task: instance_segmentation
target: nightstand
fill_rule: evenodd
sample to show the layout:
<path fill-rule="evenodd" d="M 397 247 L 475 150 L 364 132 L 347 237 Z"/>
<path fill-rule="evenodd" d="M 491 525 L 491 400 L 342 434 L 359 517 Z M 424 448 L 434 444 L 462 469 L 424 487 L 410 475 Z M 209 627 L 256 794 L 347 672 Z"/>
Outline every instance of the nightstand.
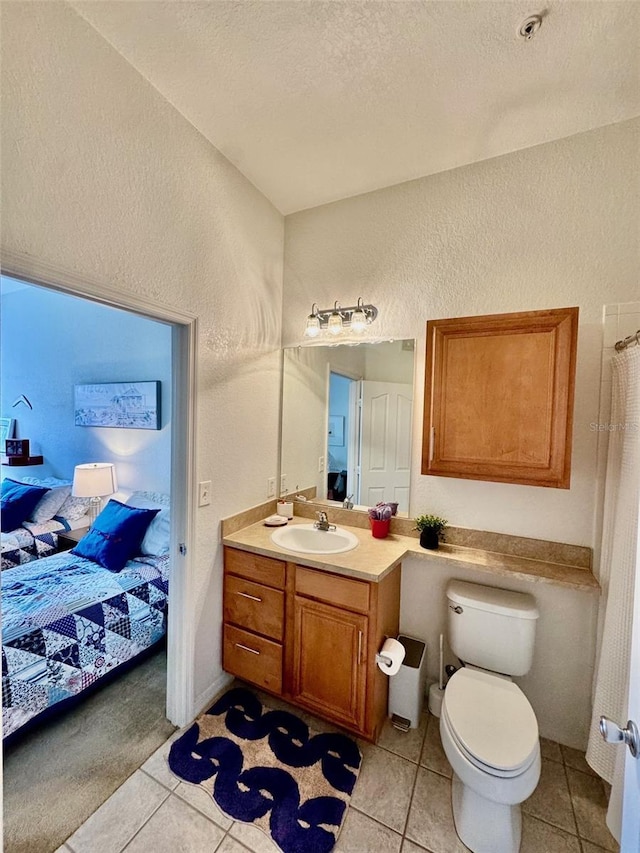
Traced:
<path fill-rule="evenodd" d="M 58 539 L 57 550 L 58 553 L 69 550 L 75 547 L 81 539 L 85 536 L 89 529 L 89 527 L 84 527 L 69 531 L 62 531 L 57 534 Z"/>

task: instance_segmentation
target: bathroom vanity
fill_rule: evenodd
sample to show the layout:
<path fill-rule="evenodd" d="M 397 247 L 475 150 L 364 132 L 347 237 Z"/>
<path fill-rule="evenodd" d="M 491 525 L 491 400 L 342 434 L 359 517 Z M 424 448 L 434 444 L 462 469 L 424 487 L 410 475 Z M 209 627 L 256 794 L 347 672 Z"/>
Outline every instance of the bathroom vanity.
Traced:
<path fill-rule="evenodd" d="M 369 740 L 375 741 L 387 713 L 388 678 L 375 665 L 375 655 L 387 637 L 397 637 L 399 626 L 401 565 L 396 561 L 372 578 L 347 576 L 340 566 L 321 568 L 305 565 L 298 556 L 288 555 L 278 558 L 227 546 L 224 550 L 224 603 L 223 668 L 228 672 L 321 717 L 340 725 Z"/>
<path fill-rule="evenodd" d="M 392 519 L 391 534 L 383 540 L 372 538 L 367 515 L 347 510 L 331 510 L 331 521 L 357 538 L 358 546 L 344 553 L 294 553 L 275 543 L 264 519 L 276 509 L 273 501 L 223 520 L 224 571 L 223 670 L 371 741 L 376 741 L 387 711 L 388 679 L 376 666 L 375 657 L 386 637 L 397 637 L 399 627 L 401 563 L 411 575 L 419 564 L 424 582 L 430 588 L 446 575 L 497 585 L 514 580 L 540 590 L 535 598 L 550 599 L 542 593 L 547 585 L 597 596 L 600 588 L 590 569 L 590 549 L 559 543 L 549 543 L 460 528 L 450 528 L 448 542 L 433 552 L 420 547 L 412 519 Z M 304 524 L 315 517 L 315 506 L 296 505 L 296 516 L 288 522 L 287 530 Z M 542 641 L 537 652 L 546 656 L 545 673 L 554 666 Z M 430 635 L 419 631 L 414 635 L 426 638 Z M 562 671 L 556 673 L 561 690 Z"/>

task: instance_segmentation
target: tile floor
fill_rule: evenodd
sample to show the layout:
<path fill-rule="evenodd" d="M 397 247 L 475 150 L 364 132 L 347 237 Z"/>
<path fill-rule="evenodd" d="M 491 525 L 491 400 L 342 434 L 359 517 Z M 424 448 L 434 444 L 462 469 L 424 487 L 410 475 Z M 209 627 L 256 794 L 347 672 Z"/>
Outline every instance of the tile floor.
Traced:
<path fill-rule="evenodd" d="M 403 734 L 387 724 L 376 746 L 362 742 L 363 763 L 347 816 L 334 853 L 462 853 L 467 850 L 455 834 L 450 804 L 451 770 L 441 745 L 438 719 L 425 712 L 420 727 Z M 278 849 L 261 830 L 226 818 L 202 789 L 179 781 L 167 768 L 166 758 L 172 738 L 136 771 L 68 840 L 56 853 L 235 853 L 275 853 Z M 599 853 L 620 849 L 605 827 L 606 799 L 603 782 L 591 772 L 581 752 L 542 740 L 542 776 L 537 790 L 523 805 L 523 836 L 521 853 Z M 305 716 L 306 721 L 319 731 L 328 728 L 326 724 Z"/>

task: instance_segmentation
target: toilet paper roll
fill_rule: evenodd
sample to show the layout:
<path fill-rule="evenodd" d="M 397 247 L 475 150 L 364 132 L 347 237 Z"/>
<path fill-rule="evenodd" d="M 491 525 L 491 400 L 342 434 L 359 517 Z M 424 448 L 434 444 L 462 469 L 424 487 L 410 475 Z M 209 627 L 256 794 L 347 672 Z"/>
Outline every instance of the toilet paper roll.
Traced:
<path fill-rule="evenodd" d="M 376 657 L 376 661 L 379 669 L 388 676 L 392 676 L 398 673 L 405 656 L 405 647 L 397 640 L 389 637 L 384 643 L 382 648 Z"/>

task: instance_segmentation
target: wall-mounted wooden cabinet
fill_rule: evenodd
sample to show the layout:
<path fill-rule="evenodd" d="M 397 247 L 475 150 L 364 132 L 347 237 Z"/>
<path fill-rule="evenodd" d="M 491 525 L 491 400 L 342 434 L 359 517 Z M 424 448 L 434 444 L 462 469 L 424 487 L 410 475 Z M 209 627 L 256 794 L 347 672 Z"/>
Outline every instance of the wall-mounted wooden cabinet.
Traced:
<path fill-rule="evenodd" d="M 427 322 L 425 397 L 422 468 L 423 474 L 562 488 L 569 488 L 578 315 L 578 307 L 551 310 L 436 320 Z"/>

